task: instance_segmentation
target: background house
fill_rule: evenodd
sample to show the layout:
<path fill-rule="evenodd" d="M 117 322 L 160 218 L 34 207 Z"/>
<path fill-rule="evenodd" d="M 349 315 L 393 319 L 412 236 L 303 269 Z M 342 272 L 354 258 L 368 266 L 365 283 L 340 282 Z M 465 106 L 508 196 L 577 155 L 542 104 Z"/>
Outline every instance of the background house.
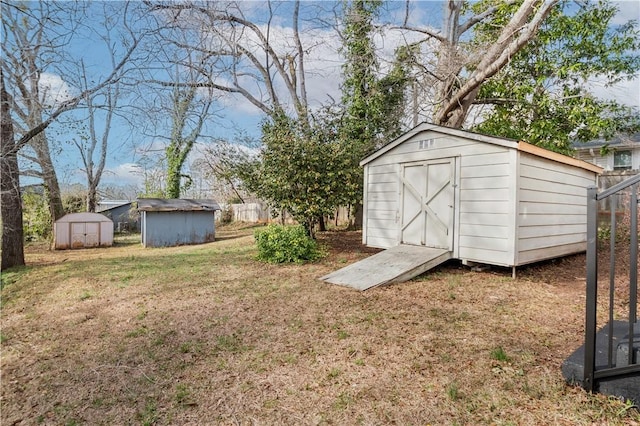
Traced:
<path fill-rule="evenodd" d="M 598 177 L 597 185 L 600 192 L 640 172 L 640 132 L 635 134 L 619 136 L 610 141 L 596 140 L 585 143 L 578 143 L 574 144 L 576 158 L 595 164 L 603 168 L 604 172 Z M 616 211 L 625 211 L 628 199 L 628 190 L 615 197 L 610 197 L 603 201 L 599 207 L 602 215 L 606 217 L 613 207 Z"/>
<path fill-rule="evenodd" d="M 135 210 L 132 201 L 122 200 L 104 200 L 97 203 L 97 212 L 104 215 L 113 221 L 114 229 L 115 232 L 136 232 L 140 231 L 140 225 L 139 216 Z"/>
<path fill-rule="evenodd" d="M 141 217 L 141 239 L 144 247 L 163 247 L 211 242 L 215 240 L 215 212 L 221 209 L 216 201 L 200 199 L 170 199 L 142 198 L 137 201 Z"/>
<path fill-rule="evenodd" d="M 575 157 L 582 160 L 595 164 L 603 168 L 607 172 L 638 172 L 640 169 L 640 132 L 632 135 L 619 136 L 610 141 L 601 140 L 596 140 L 585 143 L 576 143 L 574 147 L 576 151 Z"/>

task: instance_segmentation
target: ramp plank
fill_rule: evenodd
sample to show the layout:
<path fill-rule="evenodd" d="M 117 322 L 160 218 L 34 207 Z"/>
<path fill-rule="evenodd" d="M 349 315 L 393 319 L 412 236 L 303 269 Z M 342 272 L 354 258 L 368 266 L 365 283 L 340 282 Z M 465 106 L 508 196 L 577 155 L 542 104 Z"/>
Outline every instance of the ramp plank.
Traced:
<path fill-rule="evenodd" d="M 451 258 L 451 252 L 445 249 L 438 249 L 420 246 L 400 245 L 381 252 L 322 277 L 320 279 L 329 283 L 351 287 L 360 290 L 365 290 L 377 286 L 406 281 L 429 270 Z"/>

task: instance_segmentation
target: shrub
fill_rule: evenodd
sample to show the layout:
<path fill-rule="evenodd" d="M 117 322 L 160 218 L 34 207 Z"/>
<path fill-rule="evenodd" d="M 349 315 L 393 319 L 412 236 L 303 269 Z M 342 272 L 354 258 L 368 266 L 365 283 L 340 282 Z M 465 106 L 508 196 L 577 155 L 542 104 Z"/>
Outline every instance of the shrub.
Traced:
<path fill-rule="evenodd" d="M 52 223 L 45 195 L 32 191 L 27 190 L 22 194 L 23 210 L 23 215 L 24 237 L 25 241 L 33 241 L 46 240 L 52 235 Z"/>
<path fill-rule="evenodd" d="M 299 225 L 293 226 L 272 225 L 273 224 L 255 232 L 255 237 L 259 252 L 258 259 L 264 261 L 272 263 L 291 263 L 289 262 L 301 263 L 305 261 L 313 261 L 319 259 L 322 255 L 320 250 L 316 241 L 309 237 L 303 227 Z"/>
<path fill-rule="evenodd" d="M 220 218 L 220 222 L 223 224 L 229 224 L 233 222 L 234 216 L 233 207 L 229 204 L 227 204 L 222 210 Z"/>

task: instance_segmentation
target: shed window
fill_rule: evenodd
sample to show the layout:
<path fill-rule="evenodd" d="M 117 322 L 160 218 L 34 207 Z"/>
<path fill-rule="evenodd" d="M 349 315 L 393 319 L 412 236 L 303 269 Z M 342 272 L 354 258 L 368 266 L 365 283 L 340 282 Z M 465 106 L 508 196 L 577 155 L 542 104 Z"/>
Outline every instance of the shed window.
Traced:
<path fill-rule="evenodd" d="M 614 170 L 627 170 L 632 168 L 632 155 L 631 151 L 615 151 L 614 154 Z"/>

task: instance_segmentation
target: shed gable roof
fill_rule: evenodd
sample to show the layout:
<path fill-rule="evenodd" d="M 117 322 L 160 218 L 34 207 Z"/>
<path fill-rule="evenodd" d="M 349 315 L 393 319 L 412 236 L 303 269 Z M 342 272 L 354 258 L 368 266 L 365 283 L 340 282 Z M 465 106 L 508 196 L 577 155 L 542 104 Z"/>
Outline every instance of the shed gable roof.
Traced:
<path fill-rule="evenodd" d="M 451 128 L 430 123 L 423 122 L 384 146 L 361 161 L 360 164 L 362 166 L 383 155 L 394 148 L 418 134 L 427 131 L 434 131 L 440 133 L 464 138 L 511 148 L 517 148 L 517 141 L 509 139 L 489 136 L 458 129 Z"/>
<path fill-rule="evenodd" d="M 56 221 L 56 223 L 70 223 L 93 222 L 112 222 L 112 220 L 102 214 L 98 213 L 83 212 L 79 213 L 73 213 L 67 214 L 61 218 Z"/>
<path fill-rule="evenodd" d="M 112 210 L 118 209 L 126 206 L 127 207 L 131 207 L 131 206 L 133 202 L 131 201 L 116 201 L 112 202 L 99 202 L 96 210 L 97 210 L 98 213 L 107 213 Z"/>
<path fill-rule="evenodd" d="M 215 200 L 207 199 L 170 199 L 148 198 L 140 198 L 137 200 L 138 206 L 138 210 L 159 212 L 166 211 L 212 211 L 221 210 L 220 206 Z"/>
<path fill-rule="evenodd" d="M 522 141 L 485 135 L 464 130 L 451 128 L 430 123 L 423 122 L 370 155 L 360 162 L 360 166 L 363 166 L 388 152 L 418 134 L 427 131 L 432 131 L 443 134 L 469 139 L 483 143 L 487 143 L 517 150 L 561 163 L 579 167 L 597 173 L 602 173 L 602 168 L 593 164 L 538 147 Z"/>

